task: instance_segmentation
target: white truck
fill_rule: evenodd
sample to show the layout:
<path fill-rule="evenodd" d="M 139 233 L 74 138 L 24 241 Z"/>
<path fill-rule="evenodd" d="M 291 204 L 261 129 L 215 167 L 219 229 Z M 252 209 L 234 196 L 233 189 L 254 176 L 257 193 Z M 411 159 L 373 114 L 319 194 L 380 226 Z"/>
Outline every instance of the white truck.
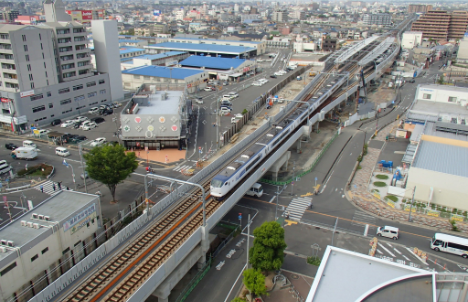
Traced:
<path fill-rule="evenodd" d="M 19 159 L 32 160 L 36 159 L 38 154 L 36 148 L 26 147 L 19 147 L 17 148 L 11 152 L 11 155 L 13 159 Z"/>

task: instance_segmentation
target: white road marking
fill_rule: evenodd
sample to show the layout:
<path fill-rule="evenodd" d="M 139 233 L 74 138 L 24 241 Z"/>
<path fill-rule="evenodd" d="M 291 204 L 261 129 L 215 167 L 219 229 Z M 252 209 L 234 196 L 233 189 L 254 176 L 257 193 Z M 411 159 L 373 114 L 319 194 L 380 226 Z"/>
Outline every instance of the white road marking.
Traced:
<path fill-rule="evenodd" d="M 377 244 L 389 254 L 393 257 L 396 257 L 391 251 L 386 248 L 383 244 L 379 243 Z"/>
<path fill-rule="evenodd" d="M 408 261 L 410 261 L 410 259 L 404 255 L 401 255 Z"/>
<path fill-rule="evenodd" d="M 395 248 L 394 247 L 394 252 L 395 250 L 398 254 L 402 255 L 402 253 L 398 250 Z"/>
<path fill-rule="evenodd" d="M 378 249 L 376 251 L 380 254 L 384 254 Z"/>
<path fill-rule="evenodd" d="M 273 203 L 272 202 L 276 197 L 277 196 L 273 196 L 269 202 L 269 203 Z"/>

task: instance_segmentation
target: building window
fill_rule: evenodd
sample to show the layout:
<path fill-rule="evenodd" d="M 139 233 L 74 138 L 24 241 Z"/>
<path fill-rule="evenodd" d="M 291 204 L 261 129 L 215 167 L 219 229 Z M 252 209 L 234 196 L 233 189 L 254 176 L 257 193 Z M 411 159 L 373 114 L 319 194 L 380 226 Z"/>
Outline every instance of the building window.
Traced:
<path fill-rule="evenodd" d="M 35 87 L 34 83 L 32 81 L 30 84 L 31 89 L 34 89 Z"/>
<path fill-rule="evenodd" d="M 27 52 L 28 50 L 28 46 L 26 45 L 24 45 L 24 51 Z"/>
<path fill-rule="evenodd" d="M 62 105 L 68 104 L 72 102 L 70 97 L 69 99 L 61 100 L 60 103 Z"/>
<path fill-rule="evenodd" d="M 77 110 L 81 109 L 87 106 L 84 105 L 82 106 L 80 106 L 75 109 Z"/>
<path fill-rule="evenodd" d="M 90 82 L 86 83 L 86 86 L 89 87 L 96 86 L 96 82 L 94 81 L 92 82 Z"/>
<path fill-rule="evenodd" d="M 30 61 L 29 55 L 25 55 L 25 57 L 26 61 Z"/>
<path fill-rule="evenodd" d="M 27 64 L 27 70 L 30 71 L 31 71 L 31 65 L 29 64 Z"/>
<path fill-rule="evenodd" d="M 44 44 L 40 43 L 41 47 L 41 50 L 43 50 L 43 45 Z"/>
<path fill-rule="evenodd" d="M 15 262 L 11 264 L 1 271 L 0 272 L 0 276 L 3 276 L 10 271 L 15 267 L 17 266 L 17 263 Z"/>
<path fill-rule="evenodd" d="M 65 73 L 63 75 L 63 78 L 67 78 L 71 77 L 76 76 L 76 71 L 71 72 Z"/>
<path fill-rule="evenodd" d="M 61 94 L 70 92 L 70 89 L 68 88 L 62 88 L 64 89 L 59 89 L 58 93 Z"/>
<path fill-rule="evenodd" d="M 107 99 L 103 99 L 105 100 L 101 100 L 101 103 L 107 102 Z"/>
<path fill-rule="evenodd" d="M 105 80 L 103 79 L 101 80 L 99 80 L 99 84 L 104 84 L 105 82 Z"/>
<path fill-rule="evenodd" d="M 39 118 L 35 120 L 33 121 L 35 122 L 39 122 L 39 121 L 47 119 L 47 117 L 41 117 L 43 118 Z"/>
<path fill-rule="evenodd" d="M 48 75 L 47 71 L 45 71 L 45 72 L 45 76 L 47 79 Z"/>
<path fill-rule="evenodd" d="M 448 102 L 452 102 L 456 103 L 457 101 L 457 97 L 449 97 L 448 100 Z"/>
<path fill-rule="evenodd" d="M 26 41 L 26 35 L 22 35 L 22 39 L 25 43 Z"/>
<path fill-rule="evenodd" d="M 90 71 L 86 69 L 87 70 L 79 70 L 79 75 L 81 75 L 86 74 Z"/>
<path fill-rule="evenodd" d="M 62 30 L 57 30 L 57 34 L 68 34 L 70 33 L 70 29 L 60 29 Z"/>
<path fill-rule="evenodd" d="M 144 76 L 145 81 L 146 80 L 150 80 L 152 78 L 149 76 Z"/>
<path fill-rule="evenodd" d="M 41 93 L 42 94 L 38 94 L 31 96 L 30 95 L 30 100 L 33 101 L 38 100 L 43 98 L 43 94 Z"/>
<path fill-rule="evenodd" d="M 431 94 L 423 94 L 423 99 L 431 99 Z"/>
<path fill-rule="evenodd" d="M 136 79 L 140 79 L 140 76 L 138 75 L 133 75 L 133 78 Z"/>
<path fill-rule="evenodd" d="M 29 74 L 29 80 L 32 81 L 33 81 L 33 75 L 31 74 Z"/>
<path fill-rule="evenodd" d="M 44 68 L 48 68 L 46 66 L 46 62 L 44 62 Z"/>
<path fill-rule="evenodd" d="M 92 106 L 97 104 L 100 102 L 92 102 L 94 103 L 90 103 L 88 106 L 92 107 Z"/>
<path fill-rule="evenodd" d="M 40 105 L 42 106 L 33 107 L 32 110 L 33 113 L 45 110 L 45 108 L 46 110 L 45 105 Z"/>
<path fill-rule="evenodd" d="M 68 109 L 70 110 L 63 111 L 62 114 L 66 114 L 67 113 L 72 112 L 72 109 Z"/>
<path fill-rule="evenodd" d="M 74 101 L 79 101 L 85 99 L 85 96 L 83 95 L 78 96 L 74 97 Z"/>
<path fill-rule="evenodd" d="M 97 96 L 97 91 L 92 92 L 88 93 L 88 98 L 95 97 L 93 96 Z"/>
<path fill-rule="evenodd" d="M 83 84 L 81 84 L 79 85 L 73 86 L 73 91 L 74 91 L 78 90 L 83 89 Z"/>
<path fill-rule="evenodd" d="M 53 108 L 53 103 L 50 103 L 48 104 L 49 108 Z"/>
<path fill-rule="evenodd" d="M 31 262 L 36 261 L 34 260 L 38 259 L 39 255 L 38 257 L 38 254 L 37 254 L 31 258 Z"/>
<path fill-rule="evenodd" d="M 100 90 L 100 94 L 106 94 L 106 89 L 102 89 L 104 90 Z"/>

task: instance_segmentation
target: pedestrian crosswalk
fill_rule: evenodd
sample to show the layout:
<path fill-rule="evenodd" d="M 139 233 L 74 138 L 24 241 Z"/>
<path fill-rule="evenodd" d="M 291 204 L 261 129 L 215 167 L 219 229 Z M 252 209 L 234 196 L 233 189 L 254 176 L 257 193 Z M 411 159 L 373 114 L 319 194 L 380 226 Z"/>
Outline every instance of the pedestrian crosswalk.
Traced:
<path fill-rule="evenodd" d="M 360 226 L 363 227 L 367 224 L 371 225 L 375 225 L 375 217 L 371 215 L 365 213 L 361 211 L 355 211 L 351 224 L 356 226 Z"/>
<path fill-rule="evenodd" d="M 181 165 L 183 166 L 178 166 L 173 169 L 174 171 L 181 172 L 181 171 L 190 169 L 193 167 L 190 165 Z"/>
<path fill-rule="evenodd" d="M 47 181 L 34 187 L 35 190 L 41 191 L 41 185 L 43 188 L 43 193 L 50 195 L 52 195 L 58 192 L 59 190 L 58 184 L 57 183 L 50 180 Z M 54 188 L 54 184 L 55 186 L 55 191 Z"/>
<path fill-rule="evenodd" d="M 377 247 L 376 253 L 375 257 L 391 262 L 395 262 L 400 264 L 407 265 L 413 267 L 426 269 L 431 264 L 426 262 L 420 257 L 416 255 L 412 252 L 410 248 L 402 246 L 397 246 L 383 240 L 379 240 Z"/>
<path fill-rule="evenodd" d="M 287 213 L 287 217 L 289 214 L 289 219 L 294 220 L 300 221 L 305 211 L 308 207 L 310 207 L 312 200 L 312 198 L 308 197 L 298 197 L 293 199 L 286 209 L 285 213 Z"/>

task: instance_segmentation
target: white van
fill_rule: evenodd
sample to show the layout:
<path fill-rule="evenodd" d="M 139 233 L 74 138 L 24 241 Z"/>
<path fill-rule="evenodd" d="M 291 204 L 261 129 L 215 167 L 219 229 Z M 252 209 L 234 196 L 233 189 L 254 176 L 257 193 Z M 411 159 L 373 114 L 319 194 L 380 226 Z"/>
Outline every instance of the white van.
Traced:
<path fill-rule="evenodd" d="M 55 150 L 56 155 L 62 156 L 65 157 L 70 155 L 70 153 L 68 149 L 64 147 L 57 147 Z"/>
<path fill-rule="evenodd" d="M 256 183 L 246 192 L 246 195 L 253 196 L 259 198 L 263 195 L 263 189 L 261 185 L 262 184 Z"/>
<path fill-rule="evenodd" d="M 10 165 L 4 160 L 0 160 L 0 174 L 3 174 L 8 172 L 12 169 Z"/>
<path fill-rule="evenodd" d="M 37 148 L 37 145 L 33 142 L 29 140 L 25 140 L 24 142 L 23 140 L 23 147 L 36 148 Z"/>
<path fill-rule="evenodd" d="M 376 235 L 385 237 L 390 238 L 394 240 L 397 240 L 399 237 L 399 229 L 395 227 L 389 226 L 382 226 L 384 227 L 379 227 L 378 226 Z"/>

